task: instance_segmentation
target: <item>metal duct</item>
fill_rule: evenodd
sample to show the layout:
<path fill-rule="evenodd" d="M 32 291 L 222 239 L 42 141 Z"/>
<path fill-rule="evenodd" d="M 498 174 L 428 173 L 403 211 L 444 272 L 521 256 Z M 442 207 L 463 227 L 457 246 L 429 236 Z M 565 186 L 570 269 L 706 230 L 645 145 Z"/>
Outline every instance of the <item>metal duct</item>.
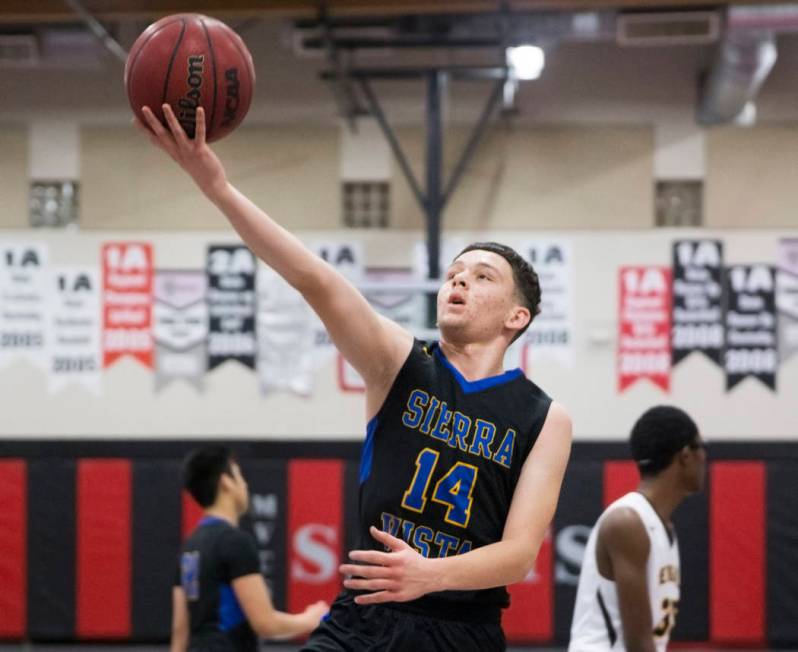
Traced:
<path fill-rule="evenodd" d="M 776 34 L 798 31 L 798 5 L 731 6 L 728 13 L 726 22 L 727 32 L 721 43 L 714 63 L 703 83 L 697 118 L 701 124 L 712 125 L 733 121 L 754 110 L 754 101 L 762 85 L 772 69 L 777 59 Z"/>

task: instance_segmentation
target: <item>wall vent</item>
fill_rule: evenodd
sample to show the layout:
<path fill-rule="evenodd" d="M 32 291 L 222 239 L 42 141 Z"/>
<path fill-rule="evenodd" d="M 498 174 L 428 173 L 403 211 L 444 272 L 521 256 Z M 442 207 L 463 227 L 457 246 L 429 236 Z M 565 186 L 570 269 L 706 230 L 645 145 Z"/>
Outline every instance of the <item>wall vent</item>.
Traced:
<path fill-rule="evenodd" d="M 713 11 L 697 11 L 693 12 L 655 12 L 623 13 L 618 15 L 616 37 L 620 46 L 663 46 L 707 44 L 717 41 L 720 34 L 721 22 L 720 15 Z"/>

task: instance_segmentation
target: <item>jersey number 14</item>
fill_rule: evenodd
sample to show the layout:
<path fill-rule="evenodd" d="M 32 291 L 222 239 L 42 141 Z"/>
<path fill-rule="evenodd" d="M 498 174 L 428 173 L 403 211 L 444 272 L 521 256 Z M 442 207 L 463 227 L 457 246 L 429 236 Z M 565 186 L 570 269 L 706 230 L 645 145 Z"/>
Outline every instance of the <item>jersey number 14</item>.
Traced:
<path fill-rule="evenodd" d="M 473 491 L 478 473 L 478 467 L 458 461 L 437 482 L 432 492 L 432 501 L 446 506 L 444 520 L 448 523 L 463 528 L 467 527 L 471 514 L 473 499 Z M 415 473 L 408 489 L 403 493 L 402 507 L 418 513 L 423 512 L 426 506 L 429 486 L 439 458 L 439 453 L 431 448 L 425 448 L 418 455 L 415 462 Z"/>

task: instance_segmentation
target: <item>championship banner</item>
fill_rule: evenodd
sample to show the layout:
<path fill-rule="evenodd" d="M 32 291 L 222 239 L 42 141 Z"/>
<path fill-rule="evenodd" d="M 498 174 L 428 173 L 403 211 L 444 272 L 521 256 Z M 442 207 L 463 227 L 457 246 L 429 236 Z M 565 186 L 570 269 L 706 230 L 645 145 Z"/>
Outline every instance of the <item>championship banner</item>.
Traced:
<path fill-rule="evenodd" d="M 618 391 L 622 392 L 638 380 L 646 378 L 668 392 L 670 381 L 671 355 L 670 341 L 671 287 L 670 271 L 667 267 L 653 266 L 637 267 L 622 267 L 619 272 L 619 333 L 617 366 L 618 372 Z"/>
<path fill-rule="evenodd" d="M 207 277 L 208 281 L 207 300 L 209 315 L 208 356 L 208 370 L 212 370 L 228 360 L 236 360 L 248 368 L 254 369 L 256 353 L 255 318 L 255 287 L 256 261 L 249 249 L 242 245 L 210 245 L 207 254 Z"/>
<path fill-rule="evenodd" d="M 207 277 L 202 270 L 159 270 L 154 274 L 154 326 L 153 331 L 155 343 L 155 392 L 159 391 L 174 380 L 185 380 L 199 391 L 203 391 L 207 357 L 208 309 L 206 301 Z"/>
<path fill-rule="evenodd" d="M 0 369 L 16 359 L 24 359 L 41 368 L 46 368 L 46 354 L 47 270 L 49 250 L 45 244 L 24 242 L 0 243 Z"/>
<path fill-rule="evenodd" d="M 549 355 L 563 365 L 569 367 L 573 365 L 572 289 L 571 284 L 572 250 L 570 241 L 536 240 L 524 244 L 519 251 L 528 262 L 532 264 L 539 278 L 541 289 L 541 310 L 523 337 L 525 345 L 525 358 Z M 531 366 L 526 359 L 525 368 Z"/>
<path fill-rule="evenodd" d="M 778 324 L 779 356 L 781 363 L 787 360 L 798 351 L 798 237 L 789 239 L 780 239 L 779 244 L 778 264 L 776 290 L 776 304 L 778 312 Z"/>
<path fill-rule="evenodd" d="M 82 385 L 96 394 L 100 393 L 101 366 L 100 283 L 99 271 L 96 267 L 63 266 L 52 269 L 50 281 L 48 327 L 46 339 L 49 344 L 48 389 L 50 393 L 57 393 L 70 384 Z"/>
<path fill-rule="evenodd" d="M 130 355 L 149 368 L 153 367 L 152 313 L 153 252 L 151 243 L 122 242 L 104 244 L 102 248 L 103 298 L 103 368 L 107 368 L 123 356 Z"/>
<path fill-rule="evenodd" d="M 775 293 L 775 269 L 767 265 L 737 265 L 728 267 L 725 274 L 727 304 L 726 319 L 726 342 L 725 367 L 727 380 L 726 385 L 728 391 L 750 375 L 775 391 L 778 365 Z"/>
<path fill-rule="evenodd" d="M 678 240 L 673 243 L 673 298 L 672 321 L 672 362 L 674 366 L 694 351 L 701 352 L 718 365 L 723 366 L 724 333 L 722 299 L 723 267 L 723 243 L 717 240 Z"/>
<path fill-rule="evenodd" d="M 357 285 L 363 276 L 365 256 L 362 243 L 356 242 L 324 242 L 312 242 L 309 247 L 353 283 Z M 335 356 L 335 350 L 326 329 L 318 316 L 313 313 L 314 329 L 314 345 L 316 349 L 315 359 L 317 365 L 328 361 Z"/>
<path fill-rule="evenodd" d="M 308 396 L 312 393 L 313 383 L 315 321 L 313 312 L 303 297 L 271 268 L 261 266 L 258 271 L 257 284 L 257 351 L 257 372 L 261 389 L 264 394 L 276 391 L 290 391 L 303 396 Z"/>

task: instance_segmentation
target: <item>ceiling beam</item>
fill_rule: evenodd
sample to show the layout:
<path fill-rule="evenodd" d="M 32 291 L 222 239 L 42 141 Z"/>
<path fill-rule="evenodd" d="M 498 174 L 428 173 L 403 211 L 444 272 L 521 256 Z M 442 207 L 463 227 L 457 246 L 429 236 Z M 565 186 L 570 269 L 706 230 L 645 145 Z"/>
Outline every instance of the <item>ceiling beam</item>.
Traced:
<path fill-rule="evenodd" d="M 173 13 L 192 12 L 231 17 L 252 17 L 270 15 L 298 18 L 317 16 L 321 4 L 320 0 L 84 0 L 85 8 L 99 20 L 152 19 Z M 409 14 L 477 13 L 496 11 L 502 3 L 498 0 L 365 0 L 326 0 L 328 15 L 386 15 Z M 545 10 L 581 10 L 607 8 L 702 8 L 707 6 L 707 0 L 506 0 L 510 9 L 518 11 Z M 1 0 L 0 5 L 0 23 L 74 22 L 74 14 L 63 0 Z M 718 6 L 737 4 L 774 4 L 774 0 L 729 0 L 713 3 Z"/>

